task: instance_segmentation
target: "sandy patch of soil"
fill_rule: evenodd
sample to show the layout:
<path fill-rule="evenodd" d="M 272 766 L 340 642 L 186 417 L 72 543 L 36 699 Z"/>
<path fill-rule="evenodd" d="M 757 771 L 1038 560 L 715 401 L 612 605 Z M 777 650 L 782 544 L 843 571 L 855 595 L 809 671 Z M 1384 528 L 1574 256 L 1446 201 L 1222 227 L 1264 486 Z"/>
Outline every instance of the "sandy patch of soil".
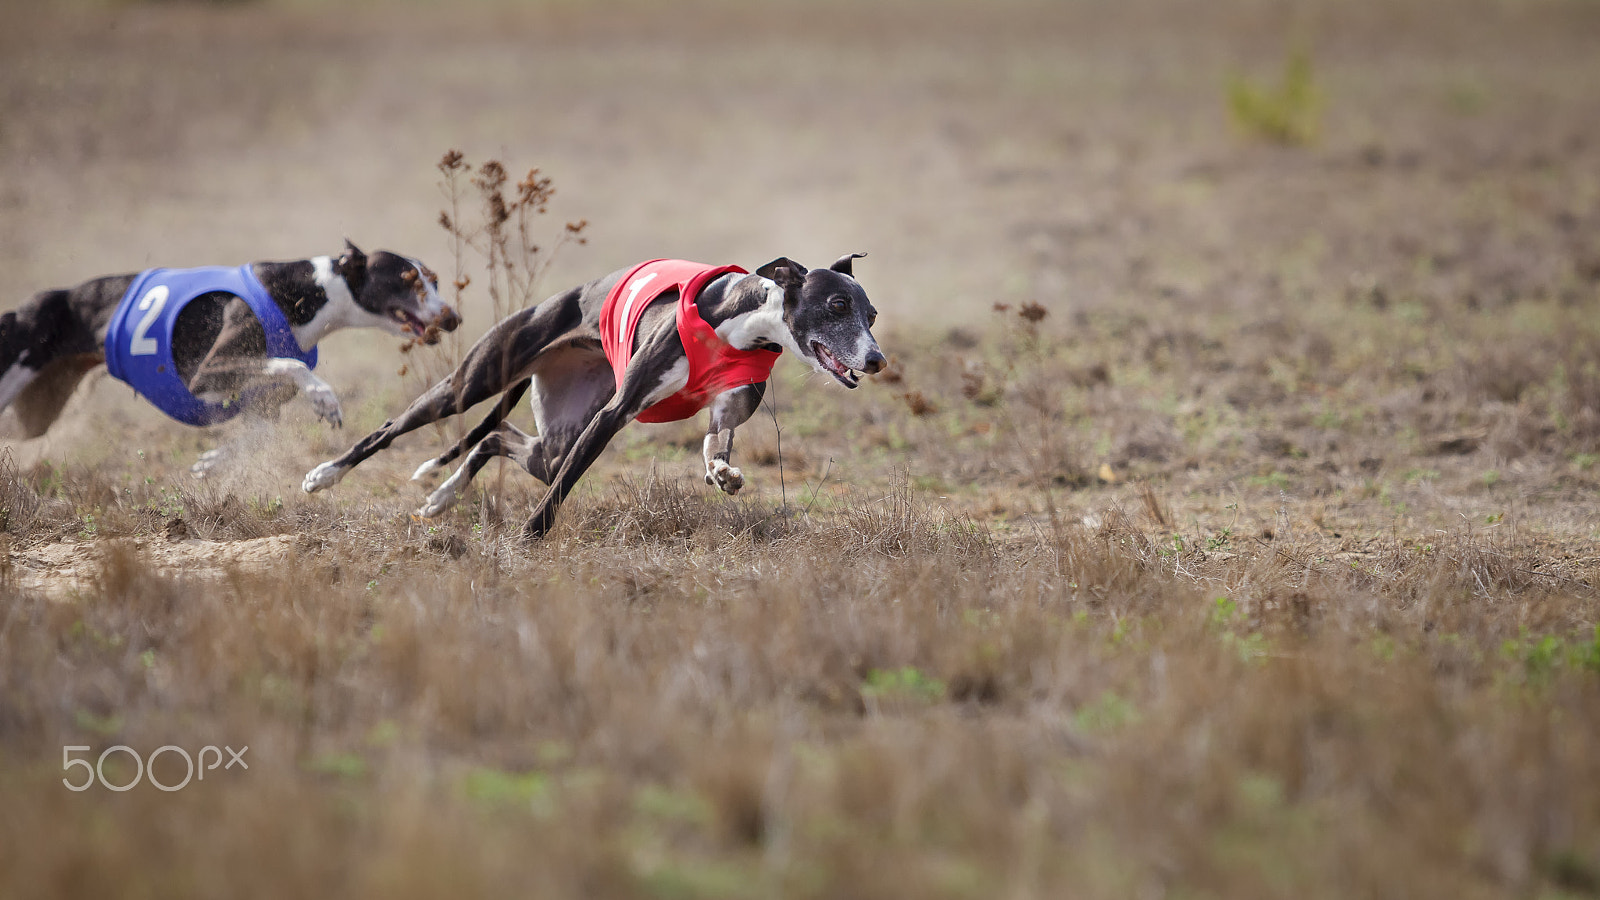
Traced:
<path fill-rule="evenodd" d="M 181 577 L 187 580 L 218 580 L 231 575 L 263 575 L 286 564 L 297 538 L 286 534 L 237 541 L 212 541 L 196 539 L 173 540 L 157 536 L 82 542 L 60 542 L 10 552 L 6 557 L 10 576 L 18 586 L 62 598 L 95 589 L 97 577 L 103 572 L 108 554 L 129 549 L 151 570 L 169 577 Z"/>

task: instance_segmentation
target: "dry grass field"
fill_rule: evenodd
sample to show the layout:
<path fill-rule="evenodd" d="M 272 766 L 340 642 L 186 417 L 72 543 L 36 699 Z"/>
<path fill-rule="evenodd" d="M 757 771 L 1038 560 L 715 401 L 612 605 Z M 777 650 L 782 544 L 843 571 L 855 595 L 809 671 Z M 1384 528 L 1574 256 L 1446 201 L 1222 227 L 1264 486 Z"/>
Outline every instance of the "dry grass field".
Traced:
<path fill-rule="evenodd" d="M 542 487 L 517 471 L 487 469 L 471 499 L 436 521 L 412 516 L 425 493 L 406 476 L 459 426 L 420 430 L 322 495 L 301 494 L 300 476 L 402 407 L 463 345 L 399 354 L 397 339 L 345 332 L 324 343 L 325 376 L 344 398 L 346 429 L 334 433 L 296 405 L 274 426 L 181 427 L 102 376 L 85 384 L 48 437 L 5 443 L 0 482 L 0 898 L 57 897 L 1538 897 L 1600 896 L 1600 8 L 1593 0 L 743 3 L 77 2 L 0 7 L 0 257 L 11 306 L 38 290 L 139 267 L 293 258 L 333 251 L 344 236 L 452 267 L 435 164 L 447 148 L 551 176 L 557 193 L 538 228 L 546 293 L 653 255 L 756 265 L 783 254 L 815 266 L 855 249 L 894 368 L 851 393 L 784 361 L 771 399 L 734 448 L 751 486 L 729 499 L 699 481 L 700 422 L 630 427 L 585 480 L 546 542 L 524 547 L 516 532 Z M 67 789 L 87 761 L 116 746 L 249 749 L 172 793 L 186 768 L 169 750 L 128 791 Z M 491 323 L 480 262 L 467 253 L 466 339 Z M 202 482 L 186 471 L 198 452 L 235 445 L 236 463 Z M 112 786 L 141 774 L 119 750 L 101 768 Z M 548 252 L 565 221 L 581 219 L 589 241 Z"/>

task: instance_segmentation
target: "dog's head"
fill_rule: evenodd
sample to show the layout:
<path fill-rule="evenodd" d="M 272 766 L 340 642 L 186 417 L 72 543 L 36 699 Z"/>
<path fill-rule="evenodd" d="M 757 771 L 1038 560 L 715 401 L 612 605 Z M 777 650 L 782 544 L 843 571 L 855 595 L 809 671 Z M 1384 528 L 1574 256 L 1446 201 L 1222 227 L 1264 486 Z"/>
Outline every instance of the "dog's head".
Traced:
<path fill-rule="evenodd" d="M 333 271 L 344 279 L 357 306 L 378 319 L 380 324 L 395 334 L 413 338 L 428 344 L 437 343 L 442 332 L 453 331 L 460 323 L 460 316 L 439 296 L 437 275 L 419 260 L 380 250 L 368 256 L 347 239 L 345 252 L 333 261 Z"/>
<path fill-rule="evenodd" d="M 784 256 L 759 268 L 756 274 L 773 281 L 783 292 L 783 319 L 795 341 L 792 349 L 820 371 L 828 373 L 848 388 L 857 388 L 860 378 L 858 371 L 874 375 L 888 364 L 870 330 L 878 314 L 852 272 L 852 261 L 866 254 L 854 253 L 843 256 L 827 269 L 808 269 Z"/>

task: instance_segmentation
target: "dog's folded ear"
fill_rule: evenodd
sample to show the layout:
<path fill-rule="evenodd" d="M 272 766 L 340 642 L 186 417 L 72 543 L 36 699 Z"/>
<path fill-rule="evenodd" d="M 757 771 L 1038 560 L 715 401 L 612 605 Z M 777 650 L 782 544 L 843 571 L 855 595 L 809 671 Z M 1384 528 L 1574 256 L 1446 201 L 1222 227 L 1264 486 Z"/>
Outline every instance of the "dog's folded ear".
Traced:
<path fill-rule="evenodd" d="M 780 257 L 756 269 L 756 274 L 773 281 L 784 288 L 798 287 L 803 283 L 807 271 L 805 267 L 785 257 Z"/>
<path fill-rule="evenodd" d="M 867 253 L 851 253 L 841 257 L 830 266 L 830 270 L 849 276 L 853 277 L 853 259 L 867 256 Z"/>
<path fill-rule="evenodd" d="M 346 282 L 352 294 L 359 294 L 367 278 L 367 256 L 346 237 L 345 242 L 345 251 L 335 262 L 335 270 Z"/>

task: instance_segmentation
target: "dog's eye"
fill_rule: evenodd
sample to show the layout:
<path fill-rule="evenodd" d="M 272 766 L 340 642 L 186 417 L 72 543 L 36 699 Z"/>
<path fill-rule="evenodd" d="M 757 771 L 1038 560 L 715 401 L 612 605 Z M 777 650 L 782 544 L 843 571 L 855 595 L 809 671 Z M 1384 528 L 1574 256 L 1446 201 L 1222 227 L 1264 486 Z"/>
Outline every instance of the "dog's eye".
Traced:
<path fill-rule="evenodd" d="M 848 298 L 841 296 L 835 296 L 828 301 L 828 308 L 831 313 L 838 314 L 843 314 L 849 311 L 850 305 Z"/>
<path fill-rule="evenodd" d="M 878 313 L 874 312 L 869 315 L 868 324 L 869 328 L 874 326 L 877 318 L 877 314 Z"/>

